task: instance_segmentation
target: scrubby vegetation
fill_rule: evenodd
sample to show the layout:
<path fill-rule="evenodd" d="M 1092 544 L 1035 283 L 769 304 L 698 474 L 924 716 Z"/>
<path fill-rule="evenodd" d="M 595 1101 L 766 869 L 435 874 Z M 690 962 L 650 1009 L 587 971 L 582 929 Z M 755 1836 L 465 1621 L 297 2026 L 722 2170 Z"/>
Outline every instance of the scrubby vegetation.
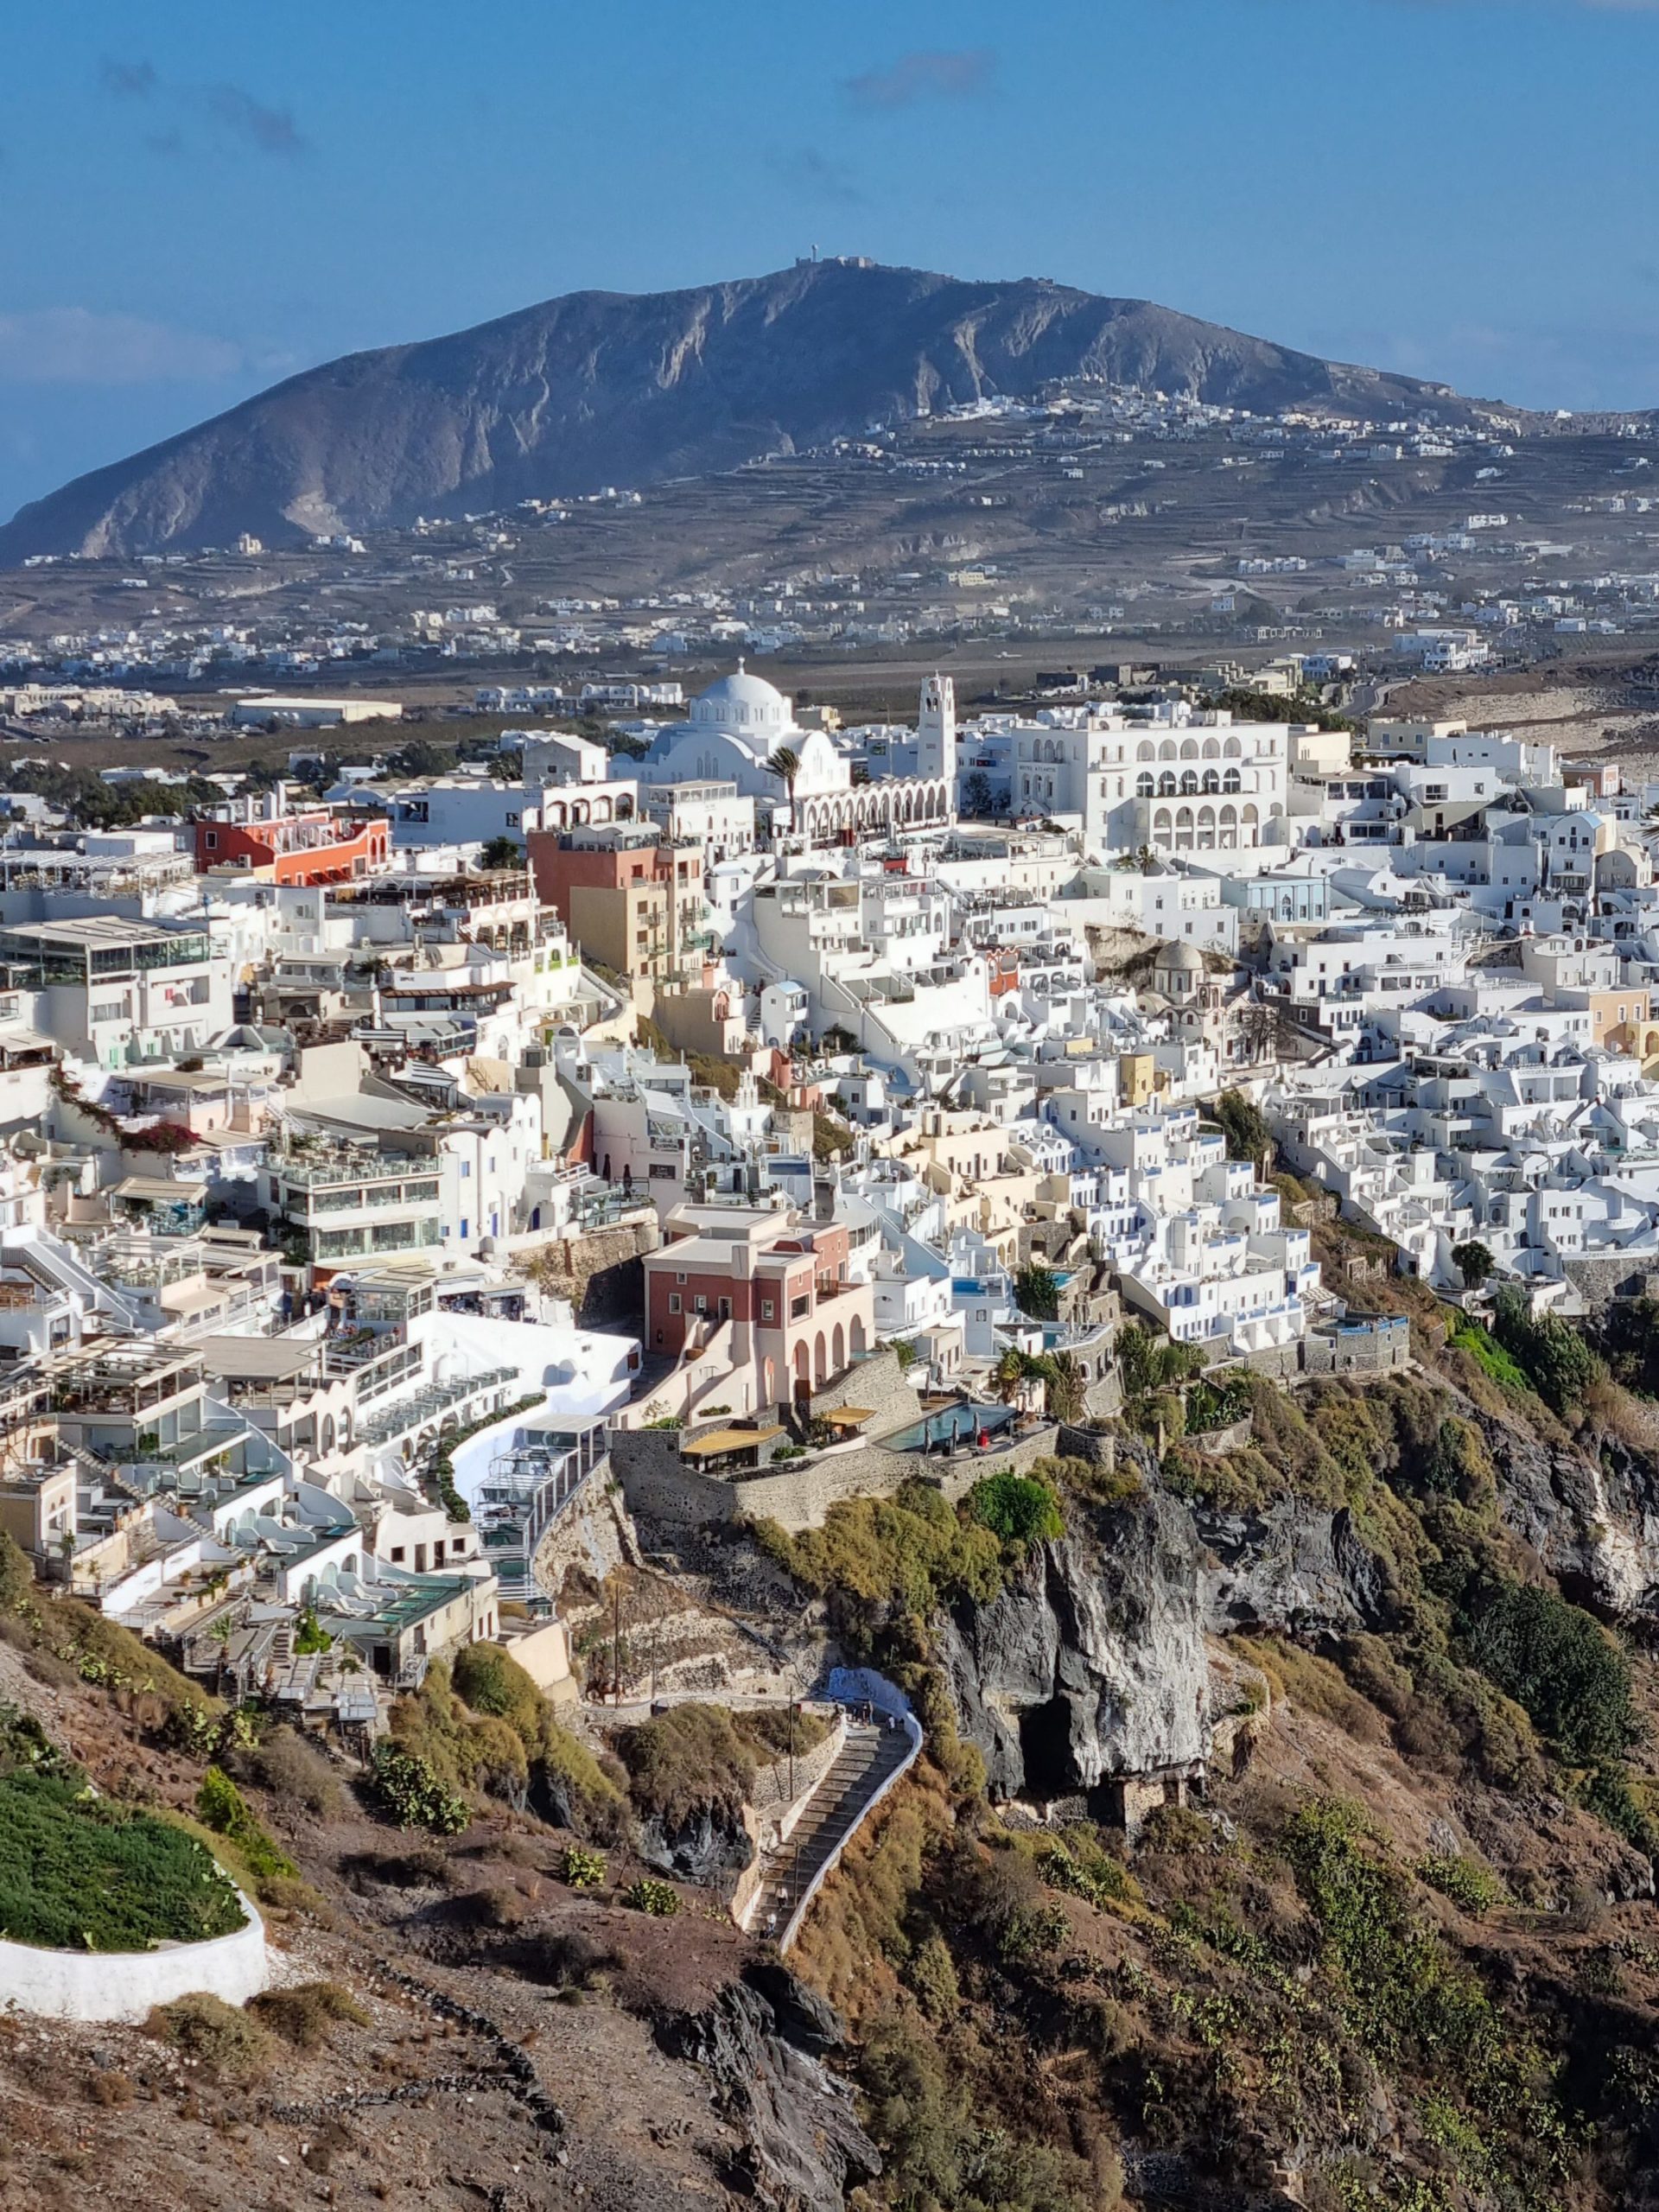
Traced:
<path fill-rule="evenodd" d="M 73 1765 L 48 1752 L 21 1762 L 0 1778 L 0 1933 L 13 1941 L 44 1947 L 105 1952 L 143 1950 L 160 1941 L 195 1942 L 226 1935 L 244 1925 L 245 1915 L 231 1883 L 202 1846 L 176 1826 L 95 1796 Z"/>
<path fill-rule="evenodd" d="M 632 1805 L 643 1817 L 659 1819 L 671 1832 L 705 1812 L 734 1821 L 750 1794 L 758 1768 L 789 1753 L 792 1738 L 789 1711 L 779 1708 L 735 1709 L 689 1701 L 616 1734 L 616 1747 L 626 1773 Z M 792 1726 L 793 1750 L 803 1758 L 822 1742 L 830 1724 L 820 1715 L 798 1710 Z"/>

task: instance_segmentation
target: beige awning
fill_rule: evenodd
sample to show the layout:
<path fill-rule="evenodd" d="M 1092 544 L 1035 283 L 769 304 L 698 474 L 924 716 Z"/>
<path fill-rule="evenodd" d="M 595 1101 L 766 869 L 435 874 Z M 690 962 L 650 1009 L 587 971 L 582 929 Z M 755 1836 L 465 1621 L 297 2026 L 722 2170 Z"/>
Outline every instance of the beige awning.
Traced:
<path fill-rule="evenodd" d="M 151 1203 L 198 1204 L 205 1196 L 208 1186 L 206 1181 L 179 1181 L 169 1179 L 134 1173 L 125 1176 L 110 1192 L 112 1197 Z"/>
<path fill-rule="evenodd" d="M 681 1457 L 715 1456 L 760 1445 L 784 1433 L 782 1425 L 775 1424 L 764 1427 L 751 1429 L 726 1428 L 711 1432 L 694 1442 L 682 1443 Z"/>

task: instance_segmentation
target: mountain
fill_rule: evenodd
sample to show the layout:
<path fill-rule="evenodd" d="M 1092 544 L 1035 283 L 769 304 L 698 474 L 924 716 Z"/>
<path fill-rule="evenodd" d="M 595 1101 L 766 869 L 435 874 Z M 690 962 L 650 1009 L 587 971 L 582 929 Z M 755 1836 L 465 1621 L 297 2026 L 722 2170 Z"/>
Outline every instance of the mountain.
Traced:
<path fill-rule="evenodd" d="M 812 445 L 891 415 L 995 395 L 1028 395 L 1050 378 L 1079 374 L 1264 412 L 1300 403 L 1357 415 L 1389 414 L 1455 396 L 1415 379 L 1328 362 L 1140 301 L 1100 297 L 1042 279 L 981 283 L 840 258 L 735 282 L 653 295 L 575 292 L 454 335 L 354 354 L 297 375 L 200 426 L 81 478 L 25 508 L 0 533 L 0 566 L 40 553 L 119 556 L 232 540 L 244 530 L 278 544 L 311 533 L 406 524 L 417 516 L 503 508 L 518 500 L 728 470 L 753 457 Z"/>

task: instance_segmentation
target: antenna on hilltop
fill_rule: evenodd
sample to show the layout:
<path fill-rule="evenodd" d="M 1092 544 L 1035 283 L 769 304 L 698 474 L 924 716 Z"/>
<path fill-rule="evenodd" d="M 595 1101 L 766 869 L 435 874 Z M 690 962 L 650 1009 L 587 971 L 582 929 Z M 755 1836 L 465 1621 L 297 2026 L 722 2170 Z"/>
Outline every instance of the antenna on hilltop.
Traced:
<path fill-rule="evenodd" d="M 812 263 L 816 264 L 819 257 L 819 247 L 816 242 L 810 246 L 810 257 Z"/>

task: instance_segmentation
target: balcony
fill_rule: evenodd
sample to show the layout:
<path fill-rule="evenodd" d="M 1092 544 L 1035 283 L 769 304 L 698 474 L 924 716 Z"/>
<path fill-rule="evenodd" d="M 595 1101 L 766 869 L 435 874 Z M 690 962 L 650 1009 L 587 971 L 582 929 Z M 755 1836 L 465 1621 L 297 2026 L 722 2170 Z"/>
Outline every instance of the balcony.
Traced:
<path fill-rule="evenodd" d="M 292 1189 L 309 1191 L 339 1186 L 402 1182 L 417 1172 L 408 1155 L 385 1154 L 362 1148 L 344 1147 L 287 1152 L 271 1161 L 272 1171 L 278 1182 Z"/>

